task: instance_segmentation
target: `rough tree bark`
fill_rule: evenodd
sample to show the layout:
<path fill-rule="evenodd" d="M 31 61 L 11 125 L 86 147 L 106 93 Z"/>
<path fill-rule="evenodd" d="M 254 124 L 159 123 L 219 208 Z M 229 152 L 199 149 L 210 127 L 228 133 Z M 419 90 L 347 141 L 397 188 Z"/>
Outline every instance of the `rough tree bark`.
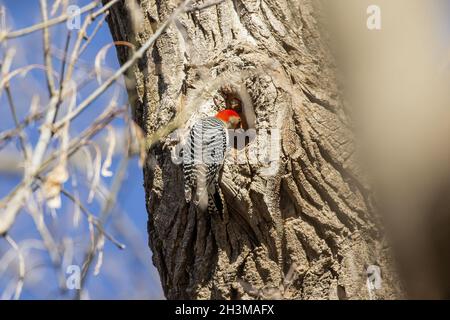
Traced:
<path fill-rule="evenodd" d="M 371 210 L 369 193 L 359 177 L 354 161 L 351 131 L 333 74 L 333 65 L 322 41 L 311 0 L 226 0 L 219 4 L 181 15 L 175 25 L 170 26 L 128 75 L 128 89 L 135 119 L 148 136 L 167 124 L 200 94 L 212 96 L 211 88 L 229 85 L 242 100 L 249 125 L 258 131 L 280 129 L 280 157 L 270 164 L 276 171 L 269 176 L 263 164 L 234 164 L 229 161 L 225 164 L 220 183 L 226 205 L 223 216 L 207 216 L 185 203 L 181 166 L 173 163 L 169 152 L 158 142 L 150 151 L 144 174 L 148 218 L 149 245 L 153 253 L 153 261 L 159 271 L 165 295 L 170 299 L 252 299 L 256 298 L 335 299 L 396 298 L 399 293 L 388 251 Z M 138 29 L 133 23 L 129 8 L 132 1 L 125 1 L 113 6 L 108 19 L 114 39 L 142 45 L 177 6 L 177 1 L 139 0 L 138 4 L 142 20 Z M 368 265 L 377 265 L 381 268 L 382 288 L 370 293 L 366 285 Z M 130 48 L 118 45 L 117 50 L 121 64 L 130 56 Z M 208 110 L 211 98 L 201 100 Z"/>

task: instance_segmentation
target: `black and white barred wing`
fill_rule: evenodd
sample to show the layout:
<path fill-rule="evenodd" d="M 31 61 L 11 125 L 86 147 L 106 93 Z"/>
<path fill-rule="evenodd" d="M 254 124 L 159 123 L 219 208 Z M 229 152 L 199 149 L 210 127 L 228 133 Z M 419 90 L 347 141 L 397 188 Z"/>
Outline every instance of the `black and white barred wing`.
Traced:
<path fill-rule="evenodd" d="M 186 201 L 190 202 L 193 199 L 196 204 L 203 203 L 207 203 L 208 198 L 208 194 L 211 194 L 216 186 L 219 172 L 223 164 L 224 158 L 227 148 L 228 134 L 224 124 L 221 120 L 214 118 L 205 118 L 194 124 L 190 132 L 183 150 L 183 167 L 185 183 L 185 193 Z"/>

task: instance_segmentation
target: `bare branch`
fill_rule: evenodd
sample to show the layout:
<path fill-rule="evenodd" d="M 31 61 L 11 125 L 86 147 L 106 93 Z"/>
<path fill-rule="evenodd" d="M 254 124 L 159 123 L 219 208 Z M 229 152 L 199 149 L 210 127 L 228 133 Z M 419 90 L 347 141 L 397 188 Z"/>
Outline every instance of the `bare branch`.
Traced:
<path fill-rule="evenodd" d="M 126 248 L 126 245 L 120 242 L 113 236 L 104 229 L 101 223 L 98 218 L 87 209 L 81 202 L 81 201 L 67 191 L 63 189 L 60 191 L 77 206 L 81 209 L 81 211 L 86 217 L 92 221 L 94 225 L 102 235 L 103 235 L 109 240 L 116 246 L 120 249 L 122 250 Z"/>
<path fill-rule="evenodd" d="M 53 96 L 55 93 L 55 85 L 53 75 L 53 66 L 50 51 L 50 35 L 49 28 L 47 24 L 48 19 L 47 6 L 47 0 L 40 0 L 42 20 L 45 25 L 43 29 L 43 35 L 44 57 L 45 64 L 46 66 L 47 84 L 50 96 Z"/>
<path fill-rule="evenodd" d="M 0 43 L 4 40 L 20 37 L 49 27 L 66 21 L 72 17 L 66 13 L 56 18 L 48 20 L 47 22 L 42 22 L 29 27 L 24 28 L 19 30 L 8 32 L 3 31 L 3 34 L 0 34 Z M 80 9 L 80 15 L 93 9 L 99 5 L 99 0 L 96 0 L 81 8 Z M 116 2 L 119 0 L 112 0 L 112 2 Z"/>

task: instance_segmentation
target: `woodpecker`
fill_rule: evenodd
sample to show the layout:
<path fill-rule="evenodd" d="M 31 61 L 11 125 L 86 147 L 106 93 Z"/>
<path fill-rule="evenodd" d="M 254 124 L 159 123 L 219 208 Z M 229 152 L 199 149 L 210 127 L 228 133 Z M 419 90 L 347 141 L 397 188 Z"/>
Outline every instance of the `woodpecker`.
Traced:
<path fill-rule="evenodd" d="M 230 148 L 228 133 L 228 129 L 235 129 L 241 124 L 241 119 L 238 113 L 230 108 L 219 112 L 213 117 L 201 119 L 195 123 L 190 131 L 183 150 L 183 166 L 185 197 L 187 202 L 192 202 L 203 211 L 206 207 L 209 213 L 217 212 L 218 208 L 218 179 L 226 154 Z"/>

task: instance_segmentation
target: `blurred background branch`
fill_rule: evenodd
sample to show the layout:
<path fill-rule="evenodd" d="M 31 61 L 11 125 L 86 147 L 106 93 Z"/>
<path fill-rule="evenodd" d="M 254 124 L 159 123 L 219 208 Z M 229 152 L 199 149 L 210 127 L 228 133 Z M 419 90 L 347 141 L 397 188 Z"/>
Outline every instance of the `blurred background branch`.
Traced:
<path fill-rule="evenodd" d="M 103 5 L 98 1 L 38 0 L 26 2 L 0 1 L 0 110 L 2 117 L 0 124 L 0 260 L 0 290 L 2 298 L 162 298 L 159 280 L 152 266 L 146 239 L 146 220 L 143 191 L 137 181 L 142 181 L 140 139 L 137 129 L 130 118 L 122 75 L 146 49 L 139 50 L 126 66 L 119 67 L 115 56 L 106 54 L 114 45 L 104 21 L 110 10 L 119 0 L 108 1 Z M 73 290 L 67 286 L 68 266 L 80 267 L 80 287 Z M 121 192 L 125 184 L 130 184 L 125 194 Z M 94 261 L 96 266 L 91 270 L 90 266 Z"/>

